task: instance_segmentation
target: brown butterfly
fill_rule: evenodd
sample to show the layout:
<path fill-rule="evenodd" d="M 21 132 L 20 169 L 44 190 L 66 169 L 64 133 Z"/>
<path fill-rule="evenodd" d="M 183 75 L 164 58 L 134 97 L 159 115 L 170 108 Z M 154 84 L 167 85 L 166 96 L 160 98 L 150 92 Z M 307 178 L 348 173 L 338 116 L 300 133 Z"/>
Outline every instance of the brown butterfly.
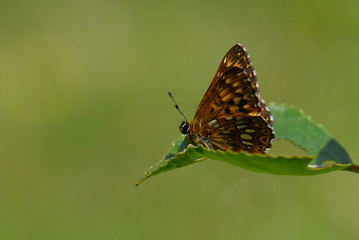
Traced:
<path fill-rule="evenodd" d="M 200 144 L 209 149 L 228 151 L 244 151 L 252 153 L 263 153 L 271 147 L 271 141 L 275 137 L 273 129 L 273 119 L 271 113 L 259 95 L 259 87 L 257 81 L 255 72 L 248 54 L 245 48 L 241 44 L 236 44 L 227 53 L 224 57 L 210 86 L 198 107 L 193 122 L 183 121 L 180 126 L 180 130 L 183 134 L 187 134 L 191 142 L 196 145 Z M 170 93 L 169 94 L 174 101 L 177 109 L 184 115 Z"/>

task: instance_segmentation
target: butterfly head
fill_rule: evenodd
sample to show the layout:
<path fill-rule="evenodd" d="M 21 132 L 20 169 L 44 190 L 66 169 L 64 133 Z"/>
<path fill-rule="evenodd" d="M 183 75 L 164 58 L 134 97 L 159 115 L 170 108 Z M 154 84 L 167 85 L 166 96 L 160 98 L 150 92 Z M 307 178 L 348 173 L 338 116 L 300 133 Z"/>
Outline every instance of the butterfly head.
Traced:
<path fill-rule="evenodd" d="M 182 134 L 186 134 L 184 135 L 188 134 L 188 133 L 190 129 L 190 123 L 187 121 L 182 121 L 179 127 L 180 130 Z"/>

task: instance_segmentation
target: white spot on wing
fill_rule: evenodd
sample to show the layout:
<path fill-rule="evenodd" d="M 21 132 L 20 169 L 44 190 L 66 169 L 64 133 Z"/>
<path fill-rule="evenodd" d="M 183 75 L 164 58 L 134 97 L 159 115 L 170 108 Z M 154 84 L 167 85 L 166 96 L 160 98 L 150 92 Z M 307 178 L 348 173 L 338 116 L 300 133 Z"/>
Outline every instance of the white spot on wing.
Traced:
<path fill-rule="evenodd" d="M 213 120 L 209 122 L 208 125 L 210 127 L 212 127 L 217 121 L 218 120 Z"/>
<path fill-rule="evenodd" d="M 254 133 L 256 131 L 253 129 L 245 129 L 245 132 L 248 133 Z"/>
<path fill-rule="evenodd" d="M 241 134 L 240 136 L 242 139 L 249 140 L 253 139 L 253 137 L 251 135 L 247 134 Z"/>
<path fill-rule="evenodd" d="M 253 143 L 246 141 L 242 140 L 244 141 L 240 141 L 244 144 L 247 145 L 253 145 Z"/>

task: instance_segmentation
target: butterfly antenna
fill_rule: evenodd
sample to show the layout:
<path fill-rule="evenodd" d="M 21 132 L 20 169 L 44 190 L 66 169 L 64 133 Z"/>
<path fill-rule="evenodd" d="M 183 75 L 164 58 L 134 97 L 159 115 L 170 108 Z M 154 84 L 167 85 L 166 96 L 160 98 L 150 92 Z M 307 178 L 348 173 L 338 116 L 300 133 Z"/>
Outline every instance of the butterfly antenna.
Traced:
<path fill-rule="evenodd" d="M 168 94 L 174 103 L 176 108 L 181 114 L 185 119 L 186 122 L 188 122 L 186 116 L 185 115 L 179 107 L 174 98 L 173 97 L 171 92 L 168 92 Z"/>

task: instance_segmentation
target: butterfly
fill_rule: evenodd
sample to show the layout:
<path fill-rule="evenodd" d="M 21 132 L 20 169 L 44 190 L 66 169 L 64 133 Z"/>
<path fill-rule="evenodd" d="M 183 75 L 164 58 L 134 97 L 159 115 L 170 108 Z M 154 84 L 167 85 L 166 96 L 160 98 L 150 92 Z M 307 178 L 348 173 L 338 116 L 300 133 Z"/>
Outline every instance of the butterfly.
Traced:
<path fill-rule="evenodd" d="M 239 152 L 244 151 L 251 153 L 263 153 L 271 147 L 271 143 L 275 136 L 273 129 L 273 118 L 264 101 L 260 98 L 258 82 L 257 83 L 256 74 L 246 49 L 240 44 L 235 44 L 226 54 L 221 62 L 212 82 L 200 103 L 195 114 L 193 121 L 188 121 L 180 109 L 170 93 L 169 94 L 174 102 L 176 107 L 186 119 L 180 124 L 180 131 L 184 134 L 188 135 L 190 142 L 195 145 L 200 144 L 208 149 Z"/>

